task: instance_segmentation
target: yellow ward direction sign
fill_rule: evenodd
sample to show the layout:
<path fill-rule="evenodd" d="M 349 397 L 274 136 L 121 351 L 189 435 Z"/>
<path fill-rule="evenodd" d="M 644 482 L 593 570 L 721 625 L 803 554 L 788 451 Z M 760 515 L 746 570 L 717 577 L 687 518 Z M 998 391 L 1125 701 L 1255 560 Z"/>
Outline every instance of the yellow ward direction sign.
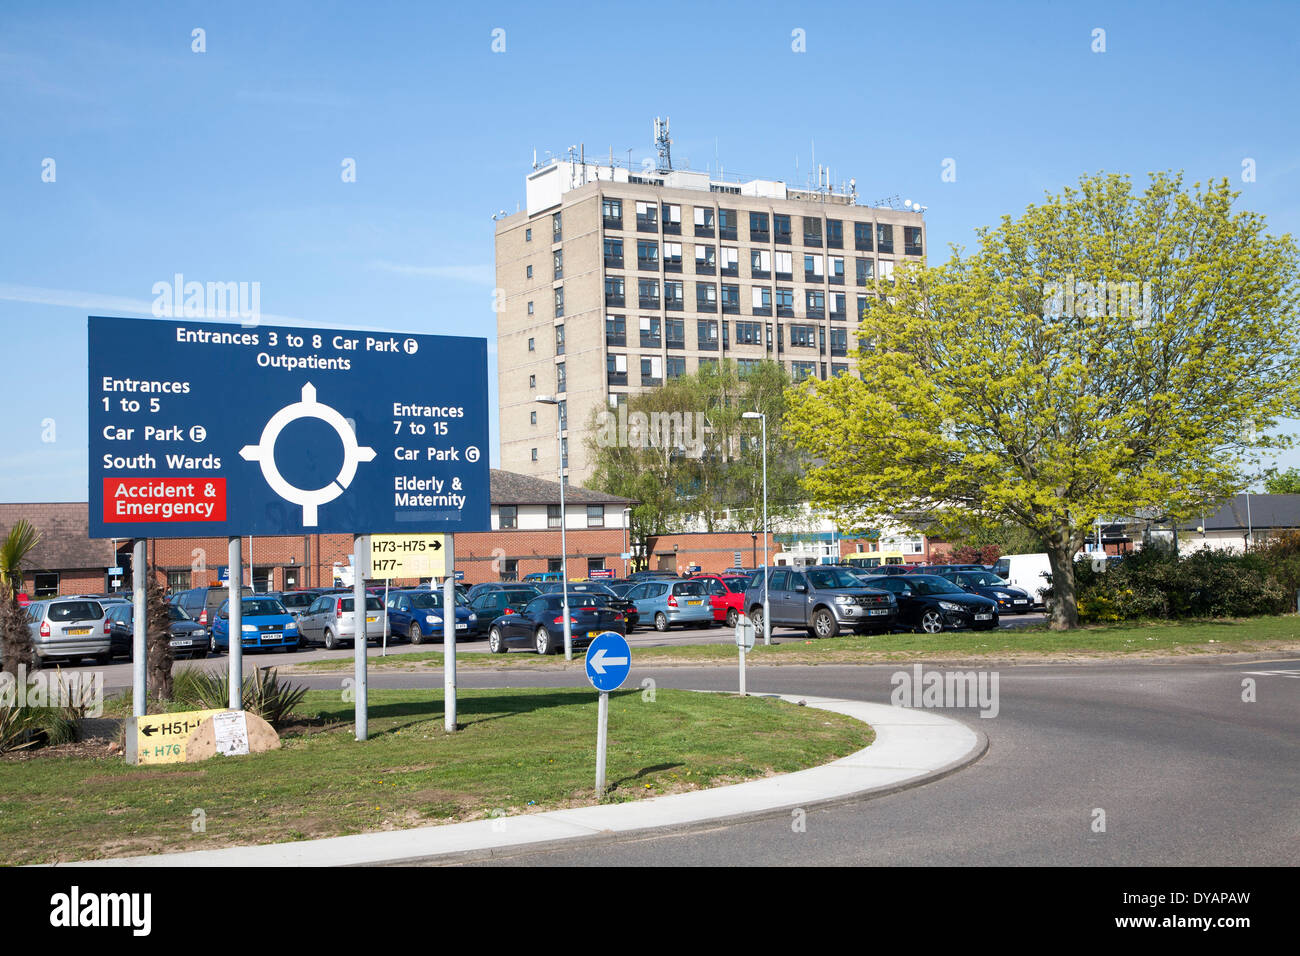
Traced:
<path fill-rule="evenodd" d="M 206 719 L 217 714 L 224 713 L 225 709 L 206 710 L 161 714 L 130 718 L 126 727 L 127 761 L 136 764 L 184 763 L 186 759 L 186 742 L 191 732 Z"/>
<path fill-rule="evenodd" d="M 392 534 L 371 536 L 371 579 L 391 580 L 397 578 L 444 577 L 446 573 L 445 552 L 445 536 L 441 534 Z"/>

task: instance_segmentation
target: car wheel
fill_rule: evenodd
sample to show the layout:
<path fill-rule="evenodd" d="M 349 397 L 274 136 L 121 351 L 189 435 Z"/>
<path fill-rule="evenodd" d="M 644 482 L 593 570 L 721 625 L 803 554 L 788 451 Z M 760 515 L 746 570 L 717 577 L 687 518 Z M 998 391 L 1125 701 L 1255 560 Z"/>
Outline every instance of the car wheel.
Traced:
<path fill-rule="evenodd" d="M 812 631 L 817 638 L 831 638 L 837 636 L 839 632 L 838 621 L 833 612 L 825 608 L 821 608 L 814 612 L 812 623 Z"/>
<path fill-rule="evenodd" d="M 739 615 L 735 608 L 728 608 L 726 615 L 726 626 L 733 629 L 737 623 Z"/>
<path fill-rule="evenodd" d="M 756 637 L 764 634 L 764 627 L 763 610 L 761 606 L 750 609 L 749 617 L 755 629 Z"/>
<path fill-rule="evenodd" d="M 941 614 L 937 610 L 929 609 L 923 612 L 920 619 L 920 626 L 921 630 L 928 634 L 937 634 L 942 632 L 944 626 Z"/>
<path fill-rule="evenodd" d="M 331 630 L 326 629 L 324 633 L 324 645 L 327 650 L 332 650 L 337 649 L 340 645 L 339 640 Z"/>
<path fill-rule="evenodd" d="M 492 627 L 489 632 L 488 637 L 488 646 L 491 653 L 499 654 L 504 653 L 508 650 L 498 627 Z"/>
<path fill-rule="evenodd" d="M 417 622 L 412 622 L 408 634 L 408 639 L 412 645 L 420 645 L 423 641 L 423 636 L 421 628 Z"/>
<path fill-rule="evenodd" d="M 661 612 L 657 612 L 654 619 L 655 629 L 660 632 L 666 632 L 670 629 L 670 625 L 666 615 Z"/>
<path fill-rule="evenodd" d="M 535 644 L 536 650 L 539 655 L 548 655 L 552 653 L 554 649 L 552 646 L 553 642 L 548 630 L 543 625 L 537 629 L 535 636 Z"/>
<path fill-rule="evenodd" d="M 215 640 L 215 635 L 210 635 L 209 640 L 209 652 L 215 655 L 219 653 L 219 650 Z"/>

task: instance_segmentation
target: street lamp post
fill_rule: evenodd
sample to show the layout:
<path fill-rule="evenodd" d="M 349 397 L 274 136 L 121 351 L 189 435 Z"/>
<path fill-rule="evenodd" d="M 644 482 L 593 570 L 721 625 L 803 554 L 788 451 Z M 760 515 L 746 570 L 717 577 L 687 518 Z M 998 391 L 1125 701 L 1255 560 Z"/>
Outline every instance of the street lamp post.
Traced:
<path fill-rule="evenodd" d="M 567 553 L 564 470 L 561 428 L 559 420 L 559 399 L 543 395 L 536 398 L 537 403 L 553 405 L 557 407 L 557 453 L 559 473 L 560 497 L 560 517 L 562 557 L 561 561 L 564 650 L 566 662 L 573 660 L 571 622 L 567 582 Z"/>
<path fill-rule="evenodd" d="M 622 509 L 625 533 L 625 540 L 624 555 L 630 555 L 630 516 L 632 509 L 630 507 Z M 624 557 L 623 561 L 624 565 L 624 578 L 627 578 L 629 571 L 629 557 Z"/>
<path fill-rule="evenodd" d="M 756 569 L 757 568 L 756 549 L 757 532 L 751 532 L 752 558 L 752 563 Z"/>
<path fill-rule="evenodd" d="M 764 562 L 763 568 L 764 584 L 764 606 L 763 615 L 764 645 L 771 646 L 771 626 L 769 592 L 769 581 L 770 577 L 768 547 L 769 532 L 768 527 L 766 454 L 766 414 L 761 412 L 745 412 L 741 417 L 745 419 L 760 419 L 762 424 L 762 454 Z"/>

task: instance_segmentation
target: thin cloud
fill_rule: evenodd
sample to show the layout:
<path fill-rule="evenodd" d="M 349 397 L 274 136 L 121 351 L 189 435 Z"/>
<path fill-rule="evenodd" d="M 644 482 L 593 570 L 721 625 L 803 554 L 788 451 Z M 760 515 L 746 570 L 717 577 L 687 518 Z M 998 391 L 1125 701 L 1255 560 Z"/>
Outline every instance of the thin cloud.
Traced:
<path fill-rule="evenodd" d="M 368 268 L 409 276 L 447 279 L 492 287 L 495 283 L 494 267 L 489 264 L 471 265 L 421 266 L 387 262 L 377 260 L 368 264 Z"/>

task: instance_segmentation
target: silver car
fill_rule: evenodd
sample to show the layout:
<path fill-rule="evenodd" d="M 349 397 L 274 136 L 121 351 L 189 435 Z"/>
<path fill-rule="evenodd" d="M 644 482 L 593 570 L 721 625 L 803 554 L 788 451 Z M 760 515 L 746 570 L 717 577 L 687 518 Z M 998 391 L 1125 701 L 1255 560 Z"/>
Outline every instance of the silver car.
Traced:
<path fill-rule="evenodd" d="M 323 643 L 327 649 L 334 649 L 344 644 L 353 644 L 356 632 L 354 608 L 354 598 L 352 594 L 334 593 L 321 595 L 297 617 L 301 643 Z M 385 612 L 381 598 L 369 594 L 365 600 L 366 610 L 365 636 L 367 640 L 380 640 L 384 633 Z"/>
<path fill-rule="evenodd" d="M 111 631 L 105 607 L 96 600 L 81 598 L 60 598 L 33 601 L 26 608 L 30 635 L 35 647 L 37 665 L 46 661 L 92 657 L 102 664 L 108 663 L 111 658 Z"/>
<path fill-rule="evenodd" d="M 656 581 L 644 581 L 635 585 L 623 597 L 636 605 L 640 622 L 652 623 L 656 630 L 664 632 L 674 625 L 686 627 L 713 627 L 715 623 L 711 601 L 706 589 L 706 583 L 698 580 L 663 579 Z"/>

